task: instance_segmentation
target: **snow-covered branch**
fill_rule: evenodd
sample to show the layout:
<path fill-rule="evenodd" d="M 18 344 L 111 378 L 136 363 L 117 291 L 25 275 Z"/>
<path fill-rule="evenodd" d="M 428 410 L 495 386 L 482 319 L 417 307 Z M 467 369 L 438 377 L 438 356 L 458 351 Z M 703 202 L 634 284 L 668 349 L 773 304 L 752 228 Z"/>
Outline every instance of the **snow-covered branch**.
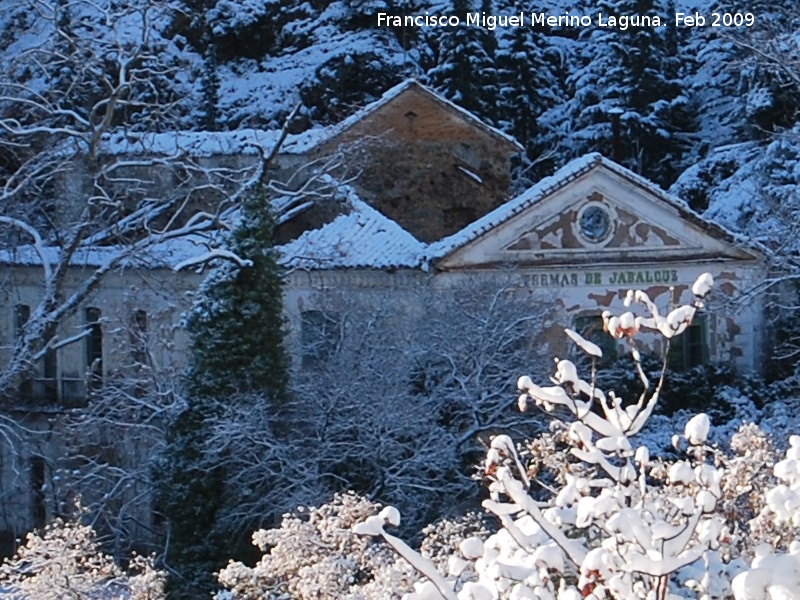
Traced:
<path fill-rule="evenodd" d="M 559 488 L 544 488 L 550 500 L 536 502 L 528 491 L 540 481 L 529 476 L 555 457 L 545 449 L 532 453 L 532 465 L 523 468 L 519 454 L 507 435 L 495 436 L 486 457 L 485 472 L 493 481 L 490 487 L 491 498 L 483 506 L 499 517 L 503 527 L 468 557 L 451 559 L 457 564 L 480 558 L 473 567 L 477 576 L 457 593 L 458 600 L 536 598 L 558 600 L 640 598 L 666 600 L 675 574 L 703 560 L 708 570 L 715 564 L 712 554 L 724 543 L 729 543 L 730 536 L 717 505 L 726 501 L 722 485 L 726 473 L 707 442 L 710 426 L 707 415 L 698 415 L 687 423 L 682 439 L 687 441 L 691 460 L 677 461 L 666 468 L 651 459 L 646 446 L 634 450 L 633 438 L 651 416 L 663 384 L 663 370 L 655 389 L 649 389 L 649 380 L 641 374 L 646 392 L 626 407 L 614 393 L 599 390 L 593 374 L 590 382 L 581 377 L 573 361 L 559 360 L 553 386 L 539 387 L 528 377 L 519 378 L 520 406 L 525 411 L 530 400 L 554 417 L 568 414 L 574 421 L 561 427 L 559 437 L 569 457 L 558 464 Z M 652 329 L 668 340 L 684 331 L 714 284 L 709 274 L 703 274 L 692 287 L 695 303 L 674 308 L 665 317 L 644 292 L 629 291 L 627 305 L 641 304 L 649 314 L 638 318 L 631 311 L 618 317 L 603 314 L 607 335 L 630 341 L 635 364 L 641 369 L 638 349 L 633 340 L 644 329 Z M 594 361 L 602 356 L 601 347 L 569 329 L 566 335 Z M 354 529 L 358 532 L 382 536 L 382 518 L 376 515 Z M 444 593 L 437 582 L 438 598 L 446 596 L 456 583 L 452 576 Z M 651 482 L 663 473 L 662 485 Z M 422 567 L 419 555 L 410 562 Z"/>

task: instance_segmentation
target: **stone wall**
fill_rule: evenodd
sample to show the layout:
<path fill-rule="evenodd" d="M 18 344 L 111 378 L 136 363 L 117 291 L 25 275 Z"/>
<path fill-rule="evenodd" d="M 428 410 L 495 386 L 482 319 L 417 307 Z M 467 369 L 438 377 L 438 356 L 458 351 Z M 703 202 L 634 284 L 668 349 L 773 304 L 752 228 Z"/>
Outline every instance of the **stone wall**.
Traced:
<path fill-rule="evenodd" d="M 483 126 L 465 119 L 464 114 L 420 91 L 411 88 L 364 118 L 321 147 L 319 153 L 333 152 L 338 148 L 344 148 L 349 169 L 359 174 L 352 184 L 363 199 L 398 223 L 422 241 L 431 242 L 456 232 L 501 204 L 508 199 L 511 156 L 520 150 L 514 144 Z"/>

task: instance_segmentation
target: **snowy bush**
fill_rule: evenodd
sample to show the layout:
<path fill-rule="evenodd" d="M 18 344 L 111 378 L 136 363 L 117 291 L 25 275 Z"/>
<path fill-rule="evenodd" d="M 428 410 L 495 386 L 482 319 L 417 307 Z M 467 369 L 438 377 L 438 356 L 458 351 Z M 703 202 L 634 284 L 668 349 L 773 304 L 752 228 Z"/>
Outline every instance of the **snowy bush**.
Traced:
<path fill-rule="evenodd" d="M 317 508 L 300 508 L 284 517 L 280 527 L 273 530 L 259 530 L 253 536 L 253 541 L 265 554 L 253 568 L 233 561 L 219 573 L 219 581 L 226 590 L 218 593 L 217 600 L 252 600 L 266 598 L 291 598 L 295 600 L 399 600 L 403 594 L 411 592 L 420 575 L 410 565 L 384 546 L 353 532 L 353 527 L 381 509 L 379 505 L 355 494 L 337 494 L 331 501 Z M 425 528 L 420 553 L 440 568 L 445 568 L 453 553 L 468 539 L 485 539 L 489 534 L 480 515 L 472 513 L 462 518 L 441 520 Z"/>
<path fill-rule="evenodd" d="M 154 569 L 152 559 L 139 556 L 134 557 L 127 572 L 115 564 L 111 557 L 101 553 L 95 533 L 91 527 L 79 523 L 57 520 L 40 532 L 29 533 L 23 546 L 0 566 L 0 595 L 9 600 L 61 600 L 69 598 L 89 600 L 160 600 L 164 598 L 164 573 Z"/>
<path fill-rule="evenodd" d="M 299 508 L 292 514 L 285 515 L 279 528 L 271 530 L 259 530 L 253 536 L 253 543 L 266 553 L 252 569 L 240 562 L 231 562 L 219 575 L 219 582 L 230 591 L 221 593 L 218 597 L 239 600 L 290 597 L 297 600 L 321 600 L 373 598 L 391 598 L 394 590 L 408 590 L 416 576 L 410 569 L 402 565 L 396 566 L 396 561 L 388 550 L 351 531 L 353 526 L 377 510 L 380 506 L 353 494 L 336 495 L 332 501 L 318 508 Z"/>
<path fill-rule="evenodd" d="M 224 504 L 215 515 L 228 545 L 232 536 L 247 540 L 253 530 L 277 524 L 283 514 L 299 506 L 317 506 L 338 492 L 351 491 L 397 507 L 404 515 L 403 535 L 416 536 L 424 526 L 445 516 L 480 508 L 473 476 L 491 432 L 512 430 L 522 438 L 541 430 L 541 424 L 512 410 L 516 399 L 507 393 L 519 373 L 540 352 L 531 340 L 549 321 L 547 311 L 532 316 L 524 304 L 508 297 L 506 288 L 499 290 L 477 285 L 455 287 L 451 296 L 422 290 L 414 303 L 424 315 L 398 315 L 397 301 L 384 293 L 358 300 L 331 292 L 313 302 L 315 319 L 302 324 L 302 362 L 294 368 L 289 397 L 278 409 L 262 395 L 233 395 L 224 399 L 202 438 L 205 470 L 224 469 Z"/>
<path fill-rule="evenodd" d="M 654 459 L 646 445 L 637 444 L 637 437 L 652 414 L 664 382 L 666 356 L 657 380 L 651 383 L 641 366 L 636 338 L 649 329 L 669 340 L 688 327 L 712 283 L 706 274 L 693 285 L 694 303 L 676 307 L 664 314 L 643 291 L 629 292 L 626 304 L 645 306 L 646 314 L 604 315 L 607 334 L 630 342 L 633 364 L 645 390 L 631 403 L 598 388 L 594 371 L 602 350 L 569 329 L 566 334 L 592 359 L 592 376 L 586 381 L 571 361 L 559 360 L 551 386 L 538 386 L 528 377 L 519 378 L 519 408 L 525 412 L 534 404 L 555 418 L 550 432 L 518 449 L 507 434 L 494 437 L 485 458 L 485 472 L 491 480 L 489 497 L 482 505 L 499 519 L 501 528 L 487 539 L 469 538 L 449 557 L 444 572 L 384 529 L 399 524 L 400 513 L 390 506 L 354 526 L 354 533 L 381 537 L 424 576 L 404 600 L 554 599 L 561 600 L 641 599 L 662 600 L 684 598 L 754 600 L 791 597 L 800 584 L 800 544 L 795 539 L 800 511 L 800 436 L 793 437 L 785 459 L 777 462 L 769 439 L 753 425 L 744 425 L 732 440 L 730 456 L 708 442 L 711 420 L 702 412 L 688 420 L 681 434 L 672 435 L 672 444 L 679 453 L 677 460 Z"/>

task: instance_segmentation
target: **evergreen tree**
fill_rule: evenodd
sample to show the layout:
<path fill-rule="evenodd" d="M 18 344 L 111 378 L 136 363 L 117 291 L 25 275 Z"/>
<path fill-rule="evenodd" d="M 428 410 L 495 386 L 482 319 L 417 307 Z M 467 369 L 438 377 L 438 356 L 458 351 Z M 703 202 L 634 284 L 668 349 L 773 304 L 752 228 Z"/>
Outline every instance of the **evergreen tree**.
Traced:
<path fill-rule="evenodd" d="M 214 131 L 218 129 L 218 123 L 219 111 L 218 107 L 219 99 L 219 90 L 220 82 L 218 72 L 216 44 L 208 41 L 204 55 L 204 70 L 201 83 L 202 101 L 202 109 L 201 107 L 202 118 L 201 127 L 207 131 Z"/>
<path fill-rule="evenodd" d="M 439 57 L 437 66 L 428 72 L 428 81 L 446 97 L 490 123 L 496 122 L 497 84 L 497 72 L 494 62 L 494 54 L 495 40 L 493 34 L 482 27 L 465 25 L 466 15 L 476 11 L 472 0 L 453 0 L 451 14 L 459 16 L 463 23 L 457 27 L 446 28 L 439 42 Z M 491 3 L 481 2 L 481 9 L 491 15 Z"/>
<path fill-rule="evenodd" d="M 622 29 L 611 27 L 598 27 L 588 31 L 583 40 L 583 50 L 579 65 L 568 81 L 574 95 L 568 106 L 569 130 L 565 132 L 565 141 L 573 155 L 595 150 L 610 156 L 617 154 L 623 164 L 666 187 L 673 181 L 683 165 L 684 156 L 691 150 L 691 134 L 696 128 L 694 108 L 686 92 L 682 74 L 676 67 L 676 48 L 668 49 L 676 41 L 670 38 L 670 28 L 644 27 Z M 602 12 L 606 17 L 624 15 L 665 15 L 663 8 L 654 0 L 600 0 L 594 12 Z M 614 148 L 614 119 L 619 119 L 619 146 Z"/>
<path fill-rule="evenodd" d="M 227 262 L 213 271 L 202 286 L 198 299 L 188 317 L 187 328 L 192 338 L 192 366 L 188 377 L 191 396 L 223 399 L 238 393 L 265 393 L 277 401 L 286 394 L 287 359 L 283 344 L 283 321 L 282 278 L 272 250 L 273 225 L 268 194 L 262 185 L 256 185 L 243 194 L 240 220 L 231 235 L 229 251 L 251 262 L 250 266 L 243 267 Z"/>
<path fill-rule="evenodd" d="M 414 59 L 410 59 L 403 44 L 409 46 L 418 34 L 413 28 L 390 28 L 377 26 L 376 12 L 387 12 L 391 14 L 414 13 L 414 2 L 406 0 L 396 3 L 390 0 L 360 0 L 356 2 L 333 2 L 328 10 L 315 4 L 315 14 L 311 20 L 313 27 L 306 29 L 314 32 L 311 43 L 327 47 L 331 38 L 351 36 L 359 42 L 347 44 L 325 55 L 319 62 L 314 74 L 301 84 L 299 93 L 310 118 L 317 122 L 336 123 L 353 113 L 355 109 L 375 99 L 392 86 L 418 72 Z M 317 34 L 320 30 L 325 32 L 324 40 Z"/>
<path fill-rule="evenodd" d="M 268 195 L 262 185 L 255 185 L 243 195 L 240 220 L 230 236 L 228 249 L 251 264 L 240 268 L 228 262 L 214 269 L 202 286 L 198 298 L 188 316 L 186 325 L 191 337 L 192 362 L 187 380 L 188 406 L 171 429 L 167 449 L 157 468 L 158 502 L 169 523 L 171 544 L 166 561 L 180 576 L 171 578 L 170 587 L 178 596 L 205 597 L 214 587 L 213 573 L 222 567 L 232 548 L 236 552 L 236 540 L 219 525 L 219 515 L 225 506 L 225 472 L 204 458 L 204 447 L 209 419 L 219 416 L 225 402 L 233 402 L 243 394 L 258 394 L 265 401 L 279 405 L 286 395 L 287 359 L 283 345 L 282 278 L 271 249 L 273 226 Z"/>
<path fill-rule="evenodd" d="M 203 448 L 206 431 L 206 421 L 217 408 L 210 402 L 194 398 L 170 429 L 165 450 L 156 462 L 154 476 L 156 484 L 156 507 L 167 520 L 170 542 L 163 560 L 171 568 L 167 584 L 171 596 L 178 598 L 208 597 L 214 586 L 214 572 L 222 566 L 219 559 L 225 540 L 219 537 L 215 525 L 224 495 L 224 473 L 219 469 L 208 469 L 205 464 Z"/>
<path fill-rule="evenodd" d="M 796 53 L 796 32 L 800 26 L 800 13 L 795 2 L 788 0 L 769 2 L 762 0 L 723 0 L 712 4 L 706 12 L 754 14 L 756 23 L 751 27 L 713 27 L 691 28 L 687 54 L 696 56 L 697 69 L 693 81 L 693 94 L 702 108 L 700 137 L 707 149 L 748 140 L 762 140 L 791 127 L 797 121 L 800 93 L 793 73 Z"/>
<path fill-rule="evenodd" d="M 764 139 L 791 127 L 797 122 L 800 111 L 800 86 L 798 82 L 797 56 L 798 52 L 797 32 L 800 27 L 800 13 L 797 2 L 784 0 L 769 2 L 765 0 L 734 0 L 721 3 L 720 12 L 737 13 L 752 13 L 755 17 L 754 27 L 741 28 L 734 40 L 733 49 L 736 59 L 728 63 L 738 75 L 738 95 L 743 99 L 743 112 L 739 116 L 739 134 L 749 139 Z M 721 38 L 730 44 L 731 34 Z"/>
<path fill-rule="evenodd" d="M 500 47 L 497 53 L 499 87 L 498 108 L 500 119 L 499 124 L 502 129 L 516 138 L 526 149 L 522 163 L 529 183 L 552 171 L 553 162 L 541 159 L 545 153 L 545 128 L 540 121 L 544 113 L 562 101 L 562 82 L 552 58 L 548 53 L 547 32 L 525 26 L 499 31 Z"/>

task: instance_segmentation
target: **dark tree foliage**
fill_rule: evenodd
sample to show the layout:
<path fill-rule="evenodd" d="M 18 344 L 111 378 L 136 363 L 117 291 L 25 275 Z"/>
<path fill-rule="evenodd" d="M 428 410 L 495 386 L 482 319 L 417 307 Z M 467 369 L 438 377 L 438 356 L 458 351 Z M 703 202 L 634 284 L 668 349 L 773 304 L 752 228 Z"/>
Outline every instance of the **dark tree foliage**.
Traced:
<path fill-rule="evenodd" d="M 333 58 L 317 69 L 316 77 L 304 82 L 300 89 L 300 96 L 311 117 L 315 121 L 326 123 L 335 123 L 341 121 L 363 105 L 380 97 L 382 93 L 409 75 L 405 68 L 386 64 L 381 53 L 371 50 L 350 54 Z"/>
<path fill-rule="evenodd" d="M 733 38 L 735 51 L 738 57 L 730 62 L 738 74 L 738 86 L 737 93 L 743 100 L 744 115 L 740 115 L 739 133 L 751 139 L 764 139 L 795 124 L 800 110 L 800 82 L 794 67 L 789 67 L 790 62 L 796 62 L 796 33 L 800 24 L 800 13 L 796 2 L 766 2 L 758 0 L 748 3 L 737 0 L 729 3 L 722 3 L 721 9 L 734 13 L 750 12 L 756 15 L 755 26 L 744 30 L 729 29 L 727 39 L 723 37 L 723 42 Z"/>
<path fill-rule="evenodd" d="M 499 91 L 497 100 L 498 124 L 503 130 L 512 135 L 525 147 L 525 154 L 520 159 L 520 170 L 525 173 L 521 176 L 529 185 L 552 171 L 555 165 L 555 155 L 548 151 L 548 139 L 552 134 L 547 124 L 543 124 L 541 116 L 564 100 L 563 93 L 564 85 L 563 76 L 564 70 L 559 68 L 559 53 L 550 46 L 549 30 L 525 26 L 506 29 L 498 29 L 499 47 L 497 51 L 497 64 Z"/>
<path fill-rule="evenodd" d="M 223 399 L 235 393 L 264 392 L 277 399 L 285 395 L 287 360 L 283 344 L 282 278 L 272 250 L 273 225 L 267 193 L 259 185 L 244 193 L 240 221 L 231 236 L 228 249 L 238 256 L 252 262 L 251 266 L 240 267 L 228 262 L 215 269 L 203 284 L 195 304 L 188 316 L 187 329 L 192 339 L 192 364 L 189 375 L 189 389 L 192 396 Z"/>
<path fill-rule="evenodd" d="M 273 226 L 268 195 L 262 185 L 255 185 L 243 194 L 240 220 L 229 238 L 228 249 L 252 264 L 242 267 L 226 263 L 214 269 L 204 283 L 187 319 L 186 327 L 191 336 L 192 361 L 187 380 L 188 405 L 172 427 L 167 451 L 157 464 L 158 505 L 168 520 L 171 544 L 165 560 L 175 575 L 169 581 L 173 593 L 180 597 L 206 597 L 214 587 L 213 573 L 222 568 L 231 551 L 240 554 L 235 542 L 219 523 L 218 517 L 226 502 L 224 469 L 208 464 L 205 455 L 208 420 L 220 414 L 224 405 L 244 393 L 257 393 L 265 401 L 279 405 L 286 395 L 287 359 L 283 344 L 282 278 L 271 248 Z"/>
<path fill-rule="evenodd" d="M 172 426 L 168 435 L 166 451 L 155 461 L 154 478 L 156 485 L 156 507 L 166 519 L 169 532 L 169 544 L 163 559 L 169 570 L 168 589 L 172 597 L 180 598 L 207 597 L 214 588 L 214 572 L 223 566 L 219 558 L 226 545 L 226 540 L 218 535 L 215 526 L 217 515 L 223 501 L 224 474 L 220 469 L 210 470 L 203 467 L 204 455 L 205 422 L 216 410 L 211 402 L 193 401 Z"/>
<path fill-rule="evenodd" d="M 429 83 L 446 97 L 490 123 L 494 123 L 496 119 L 496 107 L 498 92 L 498 76 L 494 57 L 496 41 L 493 34 L 483 27 L 467 26 L 465 22 L 467 13 L 480 12 L 471 0 L 453 0 L 452 9 L 449 14 L 458 15 L 462 22 L 460 26 L 445 28 L 439 40 L 439 56 L 437 65 L 427 73 Z M 483 1 L 481 5 L 485 12 L 492 9 Z"/>
<path fill-rule="evenodd" d="M 219 110 L 218 106 L 219 100 L 219 93 L 220 81 L 218 72 L 217 55 L 217 49 L 216 45 L 212 43 L 208 43 L 204 55 L 204 69 L 201 83 L 202 105 L 201 109 L 202 117 L 201 127 L 205 130 L 210 131 L 218 130 Z"/>
<path fill-rule="evenodd" d="M 568 81 L 572 98 L 568 105 L 569 119 L 564 144 L 575 155 L 595 150 L 616 157 L 625 165 L 666 187 L 676 178 L 691 147 L 691 134 L 696 129 L 694 108 L 684 89 L 683 74 L 679 65 L 687 63 L 670 54 L 669 46 L 675 44 L 670 28 L 632 27 L 626 29 L 607 27 L 588 28 L 582 40 L 580 61 Z M 625 15 L 664 15 L 663 7 L 655 0 L 603 0 L 596 3 L 594 13 L 601 12 L 607 17 Z M 620 132 L 615 136 L 615 121 Z"/>

